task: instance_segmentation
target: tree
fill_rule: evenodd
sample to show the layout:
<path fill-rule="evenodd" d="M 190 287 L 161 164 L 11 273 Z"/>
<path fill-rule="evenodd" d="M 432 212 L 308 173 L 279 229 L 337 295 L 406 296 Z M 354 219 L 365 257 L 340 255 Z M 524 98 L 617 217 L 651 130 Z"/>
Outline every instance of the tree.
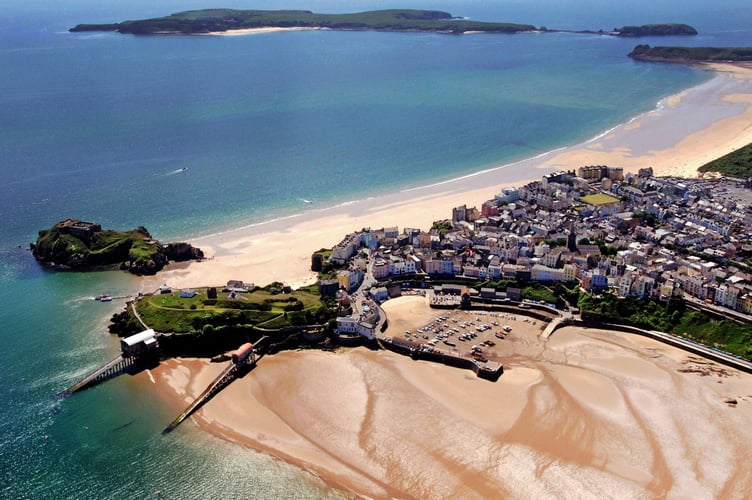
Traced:
<path fill-rule="evenodd" d="M 471 306 L 470 295 L 466 293 L 462 295 L 461 300 L 460 308 L 463 309 L 469 309 Z"/>
<path fill-rule="evenodd" d="M 312 255 L 312 259 L 311 270 L 314 272 L 318 272 L 322 271 L 324 259 L 323 255 L 319 253 L 315 253 Z"/>
<path fill-rule="evenodd" d="M 651 227 L 656 227 L 658 224 L 658 218 L 654 215 L 648 213 L 644 211 L 633 212 L 633 217 L 638 218 L 642 224 Z"/>
<path fill-rule="evenodd" d="M 285 313 L 285 314 L 292 325 L 300 326 L 306 324 L 306 314 L 301 311 L 294 311 L 289 313 Z"/>
<path fill-rule="evenodd" d="M 434 230 L 440 234 L 444 234 L 448 232 L 453 229 L 451 222 L 447 220 L 442 221 L 435 221 L 432 226 L 432 230 Z"/>

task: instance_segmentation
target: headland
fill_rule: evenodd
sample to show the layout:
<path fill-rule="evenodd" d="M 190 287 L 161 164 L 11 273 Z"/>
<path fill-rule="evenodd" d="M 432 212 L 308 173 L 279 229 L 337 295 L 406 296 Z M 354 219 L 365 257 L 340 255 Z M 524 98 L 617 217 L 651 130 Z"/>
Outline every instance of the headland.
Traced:
<path fill-rule="evenodd" d="M 709 62 L 752 62 L 752 48 L 727 48 L 705 47 L 667 47 L 663 46 L 653 47 L 643 44 L 637 46 L 628 56 L 636 60 L 652 62 L 672 62 L 686 64 Z"/>

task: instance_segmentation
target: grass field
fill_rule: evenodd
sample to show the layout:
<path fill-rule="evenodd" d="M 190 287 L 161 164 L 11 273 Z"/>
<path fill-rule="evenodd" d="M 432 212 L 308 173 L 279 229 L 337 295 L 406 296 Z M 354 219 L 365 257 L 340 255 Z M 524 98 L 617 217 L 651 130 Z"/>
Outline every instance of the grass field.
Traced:
<path fill-rule="evenodd" d="M 606 205 L 619 202 L 619 199 L 604 193 L 598 193 L 591 195 L 585 196 L 581 198 L 581 201 L 588 204 L 597 206 L 602 205 Z"/>
<path fill-rule="evenodd" d="M 263 289 L 257 289 L 249 293 L 237 293 L 217 291 L 217 299 L 208 298 L 208 288 L 195 289 L 196 295 L 190 298 L 181 297 L 178 291 L 167 294 L 157 294 L 144 297 L 137 302 L 137 312 L 148 326 L 160 332 L 178 332 L 183 333 L 200 330 L 204 325 L 220 326 L 231 325 L 250 325 L 260 328 L 274 329 L 304 323 L 309 319 L 316 321 L 325 321 L 328 317 L 327 310 L 315 289 L 302 289 L 286 293 L 276 293 Z"/>

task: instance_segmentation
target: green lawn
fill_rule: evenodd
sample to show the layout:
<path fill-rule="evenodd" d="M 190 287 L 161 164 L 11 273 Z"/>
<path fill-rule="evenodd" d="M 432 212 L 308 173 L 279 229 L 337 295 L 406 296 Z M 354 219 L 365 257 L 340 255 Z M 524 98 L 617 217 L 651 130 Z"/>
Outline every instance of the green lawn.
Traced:
<path fill-rule="evenodd" d="M 591 195 L 585 196 L 581 198 L 582 202 L 592 205 L 605 205 L 614 203 L 619 202 L 619 199 L 603 193 L 599 193 Z"/>
<path fill-rule="evenodd" d="M 281 293 L 273 293 L 267 290 L 259 289 L 249 293 L 239 293 L 232 297 L 230 293 L 218 291 L 217 299 L 207 299 L 207 288 L 196 289 L 197 294 L 191 298 L 180 298 L 178 290 L 168 294 L 159 294 L 143 297 L 137 304 L 137 312 L 148 326 L 160 332 L 179 332 L 183 333 L 200 330 L 204 325 L 210 324 L 216 327 L 230 325 L 251 325 L 262 328 L 280 328 L 294 324 L 300 324 L 311 318 L 320 319 L 323 306 L 317 293 L 310 289 L 301 289 L 287 294 Z"/>

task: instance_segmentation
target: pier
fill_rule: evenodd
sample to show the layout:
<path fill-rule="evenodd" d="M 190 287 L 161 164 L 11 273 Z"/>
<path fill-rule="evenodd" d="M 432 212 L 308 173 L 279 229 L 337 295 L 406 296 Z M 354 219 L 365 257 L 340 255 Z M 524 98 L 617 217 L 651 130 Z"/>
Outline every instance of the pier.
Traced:
<path fill-rule="evenodd" d="M 121 355 L 111 361 L 93 372 L 81 380 L 64 391 L 61 395 L 66 396 L 115 377 L 126 372 L 131 368 L 138 363 L 138 359 L 131 357 L 125 358 Z"/>
<path fill-rule="evenodd" d="M 267 341 L 269 337 L 263 336 L 255 344 L 249 343 L 244 344 L 231 354 L 231 361 L 228 365 L 207 387 L 168 427 L 164 429 L 163 434 L 167 434 L 173 430 L 198 409 L 206 403 L 238 377 L 246 374 L 256 367 L 257 362 L 261 356 L 257 356 L 256 350 L 259 346 Z"/>
<path fill-rule="evenodd" d="M 158 350 L 159 346 L 156 331 L 149 329 L 121 340 L 121 355 L 91 373 L 61 393 L 60 396 L 67 396 L 111 379 L 125 373 L 134 373 L 139 370 L 153 366 L 158 363 Z"/>
<path fill-rule="evenodd" d="M 480 378 L 492 381 L 496 381 L 503 374 L 503 364 L 495 361 L 482 360 L 451 353 L 423 345 L 405 342 L 386 336 L 381 336 L 377 338 L 378 344 L 383 348 L 412 358 L 416 360 L 426 360 L 441 363 L 445 365 L 459 368 L 470 369 Z"/>
<path fill-rule="evenodd" d="M 556 317 L 548 323 L 547 327 L 543 331 L 540 336 L 544 339 L 548 339 L 558 328 L 571 324 L 571 319 L 562 317 Z"/>

